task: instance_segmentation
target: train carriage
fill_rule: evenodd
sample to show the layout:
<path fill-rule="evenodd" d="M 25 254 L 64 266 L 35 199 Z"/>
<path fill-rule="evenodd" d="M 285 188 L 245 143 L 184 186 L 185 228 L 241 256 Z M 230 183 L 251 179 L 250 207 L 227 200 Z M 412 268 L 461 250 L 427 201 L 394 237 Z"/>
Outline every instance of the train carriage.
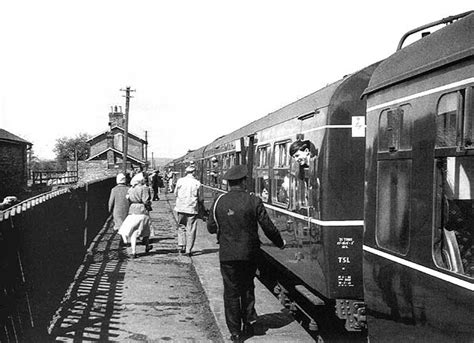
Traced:
<path fill-rule="evenodd" d="M 227 187 L 221 176 L 233 165 L 246 163 L 249 167 L 250 183 L 249 189 L 262 199 L 271 217 L 287 242 L 287 248 L 283 250 L 275 249 L 262 234 L 263 249 L 268 261 L 291 279 L 291 283 L 283 285 L 288 292 L 297 293 L 310 303 L 309 313 L 315 307 L 327 309 L 329 314 L 337 314 L 348 331 L 359 331 L 364 328 L 362 270 L 363 194 L 365 135 L 365 101 L 361 96 L 377 63 L 359 71 L 216 140 L 200 150 L 202 158 L 193 151 L 179 159 L 178 166 L 193 159 L 202 161 L 202 172 L 200 176 L 207 199 L 211 201 L 218 193 L 227 191 Z M 290 145 L 296 141 L 310 141 L 312 149 L 308 165 L 302 166 L 290 157 Z"/>
<path fill-rule="evenodd" d="M 474 338 L 474 265 L 473 248 L 474 200 L 474 91 L 474 14 L 471 14 L 397 52 L 385 60 L 376 70 L 365 93 L 367 100 L 367 130 L 364 262 L 365 301 L 369 310 L 369 333 L 374 341 L 443 341 L 471 342 Z"/>
<path fill-rule="evenodd" d="M 280 250 L 269 244 L 264 244 L 262 248 L 275 263 L 294 275 L 293 288 L 311 302 L 314 310 L 325 308 L 345 321 L 345 328 L 349 331 L 358 331 L 364 328 L 364 315 L 362 273 L 363 193 L 365 134 L 365 101 L 360 98 L 376 65 L 374 64 L 296 102 L 280 110 L 291 114 L 294 119 L 263 129 L 257 135 L 256 155 L 258 160 L 254 164 L 255 191 L 267 204 L 267 209 L 288 244 L 286 250 Z M 313 145 L 309 165 L 302 166 L 290 158 L 289 147 L 297 140 L 310 141 Z M 312 317 L 311 309 L 306 309 Z"/>
<path fill-rule="evenodd" d="M 474 65 L 474 15 L 469 12 L 439 21 L 449 25 L 398 51 L 387 59 L 365 68 L 216 140 L 210 144 L 179 158 L 177 165 L 182 169 L 192 161 L 199 165 L 199 175 L 209 205 L 218 193 L 227 192 L 227 185 L 221 176 L 235 164 L 248 164 L 249 189 L 262 199 L 271 217 L 287 243 L 287 249 L 278 250 L 262 235 L 262 248 L 265 258 L 260 267 L 263 276 L 270 265 L 272 277 L 283 283 L 284 292 L 291 293 L 300 309 L 312 318 L 310 328 L 324 330 L 326 325 L 347 332 L 362 332 L 362 340 L 367 326 L 366 305 L 368 309 L 368 330 L 371 341 L 472 341 L 474 334 L 472 322 L 474 307 L 474 267 L 472 238 L 474 221 Z M 307 162 L 301 164 L 290 156 L 295 142 L 309 142 Z"/>

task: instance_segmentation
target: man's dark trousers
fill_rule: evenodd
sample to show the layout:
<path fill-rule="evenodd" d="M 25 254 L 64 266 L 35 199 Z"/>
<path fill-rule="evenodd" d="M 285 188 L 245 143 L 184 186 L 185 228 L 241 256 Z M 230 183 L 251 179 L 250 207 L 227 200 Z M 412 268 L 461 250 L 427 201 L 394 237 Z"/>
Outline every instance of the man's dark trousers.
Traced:
<path fill-rule="evenodd" d="M 222 261 L 220 265 L 224 286 L 224 299 L 226 323 L 231 334 L 240 334 L 242 323 L 247 324 L 255 321 L 257 317 L 254 306 L 255 304 L 254 283 L 254 279 L 257 267 L 255 263 L 251 261 Z"/>

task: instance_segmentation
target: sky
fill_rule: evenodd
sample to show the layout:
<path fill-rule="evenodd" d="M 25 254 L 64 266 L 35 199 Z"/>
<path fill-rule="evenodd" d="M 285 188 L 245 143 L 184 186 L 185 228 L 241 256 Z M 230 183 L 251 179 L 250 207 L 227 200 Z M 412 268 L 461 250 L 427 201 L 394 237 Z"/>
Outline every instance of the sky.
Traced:
<path fill-rule="evenodd" d="M 442 18 L 474 9 L 472 0 L 443 1 L 435 0 L 364 1 L 250 0 L 229 1 L 223 0 L 99 0 L 68 1 L 64 0 L 2 1 L 0 8 L 1 51 L 0 56 L 0 127 L 33 143 L 34 154 L 41 159 L 55 158 L 53 148 L 58 138 L 75 136 L 84 133 L 94 136 L 107 130 L 110 107 L 116 105 L 125 107 L 124 88 L 130 86 L 134 91 L 130 100 L 129 131 L 142 137 L 148 132 L 148 156 L 174 158 L 182 156 L 190 149 L 196 149 L 261 117 L 394 53 L 401 36 L 411 29 Z"/>

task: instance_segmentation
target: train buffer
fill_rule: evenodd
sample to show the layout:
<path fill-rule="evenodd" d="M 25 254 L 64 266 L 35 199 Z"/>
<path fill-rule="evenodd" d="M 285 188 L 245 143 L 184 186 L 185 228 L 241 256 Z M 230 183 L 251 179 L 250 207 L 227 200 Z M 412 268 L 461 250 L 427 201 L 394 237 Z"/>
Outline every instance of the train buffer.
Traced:
<path fill-rule="evenodd" d="M 151 212 L 153 231 L 151 240 L 154 247 L 149 254 L 144 255 L 144 246 L 137 245 L 138 258 L 131 259 L 125 247 L 119 246 L 120 238 L 107 222 L 92 243 L 84 260 L 51 322 L 49 330 L 51 336 L 57 341 L 177 341 L 181 342 L 192 341 L 227 342 L 230 335 L 225 323 L 223 300 L 223 285 L 220 273 L 216 237 L 208 233 L 204 222 L 199 221 L 197 237 L 193 257 L 180 256 L 176 249 L 176 221 L 173 212 L 174 196 L 162 194 L 160 201 L 155 201 Z M 276 297 L 256 279 L 256 309 L 259 316 L 255 326 L 255 336 L 246 339 L 246 342 L 314 342 L 313 338 L 297 323 Z"/>

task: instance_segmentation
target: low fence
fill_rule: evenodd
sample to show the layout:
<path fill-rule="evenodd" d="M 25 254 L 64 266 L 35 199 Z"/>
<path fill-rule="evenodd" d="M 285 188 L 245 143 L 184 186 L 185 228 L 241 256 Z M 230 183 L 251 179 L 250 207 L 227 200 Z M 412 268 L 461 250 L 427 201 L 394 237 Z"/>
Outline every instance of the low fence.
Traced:
<path fill-rule="evenodd" d="M 111 178 L 72 188 L 65 188 L 50 192 L 25 201 L 0 213 L 0 342 L 49 341 L 47 330 L 50 321 L 83 258 L 88 246 L 97 233 L 103 226 L 108 216 L 107 203 L 111 188 L 115 185 L 115 179 Z"/>
<path fill-rule="evenodd" d="M 63 185 L 75 183 L 78 181 L 78 171 L 32 171 L 32 185 Z"/>

